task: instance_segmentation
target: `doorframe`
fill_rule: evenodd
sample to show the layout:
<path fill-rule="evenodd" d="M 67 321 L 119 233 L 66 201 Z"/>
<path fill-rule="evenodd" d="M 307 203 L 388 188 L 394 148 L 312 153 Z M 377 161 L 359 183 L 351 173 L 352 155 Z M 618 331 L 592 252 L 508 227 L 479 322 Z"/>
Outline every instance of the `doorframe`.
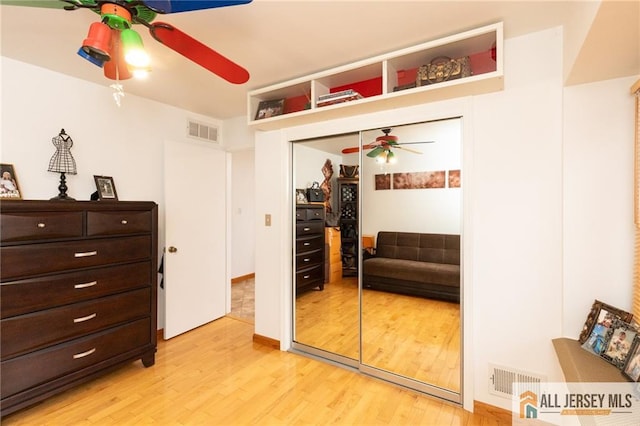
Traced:
<path fill-rule="evenodd" d="M 293 253 L 292 223 L 293 217 L 292 210 L 293 196 L 290 190 L 292 182 L 292 151 L 290 147 L 290 141 L 316 138 L 359 131 L 366 129 L 397 126 L 421 122 L 433 121 L 457 117 L 461 117 L 462 127 L 462 166 L 464 173 L 462 228 L 464 235 L 462 239 L 463 250 L 461 256 L 462 271 L 461 288 L 461 369 L 461 406 L 468 411 L 473 411 L 475 366 L 473 360 L 473 223 L 471 211 L 473 204 L 473 97 L 457 98 L 456 99 L 396 109 L 282 129 L 279 133 L 282 152 L 286 154 L 281 166 L 287 171 L 283 190 L 286 195 L 282 199 L 282 222 L 281 248 L 284 253 Z M 280 348 L 284 351 L 291 349 L 293 342 L 293 318 L 292 263 L 291 256 L 285 256 L 280 266 L 282 281 L 280 298 L 282 305 L 280 322 L 281 326 Z"/>

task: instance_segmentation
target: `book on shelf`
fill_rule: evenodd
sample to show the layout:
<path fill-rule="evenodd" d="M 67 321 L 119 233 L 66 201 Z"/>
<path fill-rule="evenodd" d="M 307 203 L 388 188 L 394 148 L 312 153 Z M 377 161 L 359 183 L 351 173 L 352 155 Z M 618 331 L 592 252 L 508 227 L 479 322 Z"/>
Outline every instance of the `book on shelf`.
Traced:
<path fill-rule="evenodd" d="M 316 104 L 318 107 L 330 105 L 364 98 L 359 93 L 352 89 L 348 89 L 343 91 L 331 93 L 319 96 Z"/>

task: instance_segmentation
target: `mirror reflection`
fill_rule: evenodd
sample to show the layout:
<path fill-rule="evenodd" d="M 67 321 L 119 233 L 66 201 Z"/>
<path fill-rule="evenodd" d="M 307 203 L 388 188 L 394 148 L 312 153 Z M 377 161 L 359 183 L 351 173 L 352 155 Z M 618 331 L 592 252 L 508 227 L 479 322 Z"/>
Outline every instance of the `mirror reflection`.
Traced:
<path fill-rule="evenodd" d="M 362 369 L 380 371 L 384 378 L 406 384 L 403 379 L 410 379 L 459 395 L 461 387 L 461 323 L 460 319 L 462 207 L 461 169 L 462 165 L 461 118 L 383 128 L 292 143 L 293 183 L 292 191 L 296 194 L 294 230 L 294 342 L 344 357 Z"/>
<path fill-rule="evenodd" d="M 453 119 L 363 132 L 363 158 L 361 167 L 362 288 L 362 364 L 456 392 L 460 392 L 460 341 L 460 246 L 462 202 L 460 179 L 461 163 L 461 119 Z"/>
<path fill-rule="evenodd" d="M 359 133 L 355 133 L 292 143 L 293 173 L 293 184 L 296 195 L 294 241 L 295 284 L 294 313 L 294 341 L 315 348 L 355 360 L 359 360 L 359 327 L 358 266 L 357 210 L 358 206 L 357 183 L 357 155 L 347 155 L 356 161 L 352 166 L 346 162 L 342 149 L 346 146 L 356 147 L 356 153 L 359 145 Z M 341 219 L 341 209 L 353 219 Z"/>

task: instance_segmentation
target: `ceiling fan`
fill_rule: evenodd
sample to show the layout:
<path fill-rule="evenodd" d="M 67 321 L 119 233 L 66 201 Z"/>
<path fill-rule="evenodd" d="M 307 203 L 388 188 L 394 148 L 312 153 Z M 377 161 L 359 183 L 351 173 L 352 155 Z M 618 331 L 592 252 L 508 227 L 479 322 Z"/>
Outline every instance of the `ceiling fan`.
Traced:
<path fill-rule="evenodd" d="M 249 81 L 249 73 L 244 68 L 168 23 L 162 22 L 153 22 L 158 14 L 166 14 L 202 10 L 250 3 L 253 0 L 35 0 L 31 1 L 17 0 L 0 0 L 2 4 L 53 8 L 71 11 L 79 9 L 88 9 L 100 15 L 100 20 L 91 24 L 88 35 L 78 51 L 79 55 L 95 65 L 104 68 L 104 76 L 114 80 L 125 80 L 140 71 L 149 71 L 149 59 L 143 49 L 141 36 L 131 28 L 134 23 L 146 26 L 154 39 L 206 69 L 231 83 L 240 84 Z"/>
<path fill-rule="evenodd" d="M 391 149 L 399 149 L 416 154 L 423 154 L 420 151 L 406 147 L 406 145 L 425 143 L 432 143 L 435 141 L 411 142 L 402 143 L 398 142 L 398 137 L 390 134 L 392 129 L 387 128 L 381 129 L 384 135 L 376 137 L 376 141 L 362 146 L 363 149 L 372 149 L 366 155 L 371 158 L 375 158 L 378 163 L 391 163 L 395 162 L 395 155 Z M 343 154 L 355 153 L 360 151 L 360 147 L 349 147 L 342 150 Z"/>

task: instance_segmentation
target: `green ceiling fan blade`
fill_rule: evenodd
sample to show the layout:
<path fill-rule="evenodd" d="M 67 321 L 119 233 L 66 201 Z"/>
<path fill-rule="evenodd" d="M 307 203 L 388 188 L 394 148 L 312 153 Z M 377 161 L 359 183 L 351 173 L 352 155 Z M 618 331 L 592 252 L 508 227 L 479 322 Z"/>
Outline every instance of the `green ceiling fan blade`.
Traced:
<path fill-rule="evenodd" d="M 384 151 L 384 148 L 383 148 L 379 146 L 375 148 L 368 153 L 366 155 L 369 157 L 374 158 L 376 157 Z"/>

